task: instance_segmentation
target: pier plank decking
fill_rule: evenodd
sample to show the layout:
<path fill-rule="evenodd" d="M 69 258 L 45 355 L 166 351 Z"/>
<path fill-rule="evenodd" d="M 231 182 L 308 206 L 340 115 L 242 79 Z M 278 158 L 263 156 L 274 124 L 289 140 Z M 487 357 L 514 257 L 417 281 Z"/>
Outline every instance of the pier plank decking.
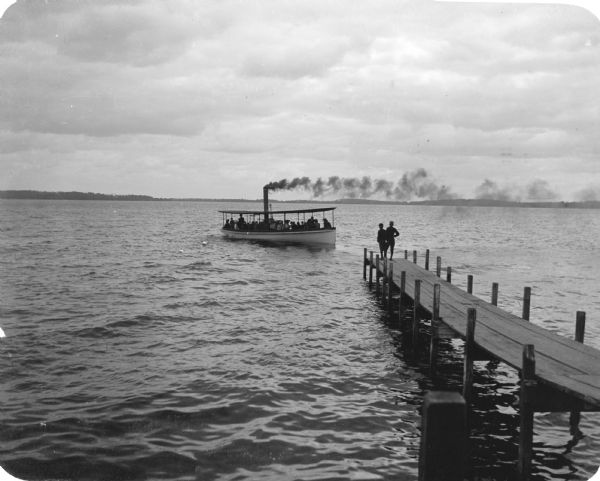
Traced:
<path fill-rule="evenodd" d="M 410 331 L 408 338 L 413 352 L 429 348 L 430 374 L 435 372 L 439 337 L 459 337 L 465 340 L 462 397 L 468 406 L 472 399 L 473 360 L 495 360 L 503 362 L 517 370 L 521 377 L 519 397 L 519 455 L 516 478 L 520 481 L 529 480 L 533 458 L 534 412 L 570 412 L 571 435 L 579 432 L 580 411 L 600 411 L 600 350 L 584 345 L 585 312 L 577 312 L 574 340 L 550 331 L 529 321 L 531 288 L 524 287 L 522 318 L 497 307 L 498 284 L 493 282 L 490 303 L 471 294 L 473 277 L 467 276 L 467 292 L 451 283 L 452 268 L 446 267 L 446 280 L 442 279 L 441 258 L 437 258 L 435 273 L 429 270 L 429 250 L 425 251 L 425 269 L 417 265 L 417 252 L 413 251 L 412 261 L 408 261 L 408 250 L 403 259 L 383 260 L 364 249 L 363 277 L 366 282 L 368 269 L 369 288 L 373 286 L 373 270 L 375 270 L 376 292 L 381 295 L 391 319 L 395 319 Z M 423 317 L 432 319 L 428 346 L 419 346 L 419 325 Z M 441 407 L 449 403 L 457 393 L 439 393 L 434 395 Z M 419 480 L 436 481 L 437 477 L 427 477 L 430 470 L 420 469 Z M 401 302 L 399 312 L 395 315 L 394 306 L 397 300 Z M 431 440 L 422 440 L 421 446 L 429 446 Z M 412 303 L 412 317 L 405 309 Z M 426 459 L 428 453 L 420 453 Z"/>
<path fill-rule="evenodd" d="M 473 308 L 477 309 L 477 319 L 475 331 L 475 344 L 491 356 L 519 370 L 521 369 L 523 346 L 527 344 L 535 345 L 536 363 L 536 376 L 541 382 L 591 404 L 600 405 L 600 351 L 550 331 L 503 310 L 459 288 L 406 259 L 393 259 L 393 283 L 399 286 L 402 271 L 406 271 L 406 294 L 414 299 L 414 281 L 420 278 L 420 306 L 430 313 L 433 311 L 433 290 L 436 283 L 441 285 L 440 320 L 462 338 L 466 337 L 467 309 Z"/>

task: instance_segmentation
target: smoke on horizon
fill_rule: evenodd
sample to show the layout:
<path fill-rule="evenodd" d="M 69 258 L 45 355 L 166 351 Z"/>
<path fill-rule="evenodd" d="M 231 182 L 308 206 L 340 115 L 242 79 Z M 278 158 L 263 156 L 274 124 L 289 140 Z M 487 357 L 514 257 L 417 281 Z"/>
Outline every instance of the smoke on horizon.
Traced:
<path fill-rule="evenodd" d="M 367 176 L 356 178 L 333 176 L 324 179 L 320 177 L 314 181 L 307 177 L 298 177 L 290 180 L 284 179 L 264 185 L 271 191 L 303 189 L 309 192 L 316 198 L 331 195 L 341 194 L 350 198 L 358 198 L 365 199 L 373 197 L 383 197 L 388 200 L 408 201 L 414 198 L 422 200 L 439 200 L 456 198 L 447 185 L 439 185 L 432 180 L 425 169 L 420 168 L 411 172 L 407 172 L 396 182 L 383 179 L 373 179 Z"/>
<path fill-rule="evenodd" d="M 552 190 L 547 181 L 540 179 L 535 179 L 524 187 L 513 185 L 508 185 L 500 186 L 494 181 L 486 178 L 475 190 L 475 198 L 480 199 L 519 202 L 525 201 L 542 202 L 556 201 L 559 197 L 559 194 Z"/>
<path fill-rule="evenodd" d="M 600 186 L 589 186 L 585 188 L 576 192 L 575 197 L 576 200 L 581 202 L 600 201 Z"/>

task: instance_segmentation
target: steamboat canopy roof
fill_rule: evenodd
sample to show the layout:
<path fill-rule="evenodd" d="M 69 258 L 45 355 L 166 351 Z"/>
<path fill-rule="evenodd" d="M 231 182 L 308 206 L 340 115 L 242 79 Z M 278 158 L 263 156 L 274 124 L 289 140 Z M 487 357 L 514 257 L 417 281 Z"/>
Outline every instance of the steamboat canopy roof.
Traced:
<path fill-rule="evenodd" d="M 336 209 L 336 207 L 326 207 L 324 208 L 301 209 L 289 210 L 281 210 L 275 211 L 269 210 L 269 214 L 291 214 L 308 213 L 312 213 L 332 211 Z M 264 211 L 236 209 L 237 210 L 219 210 L 220 213 L 229 214 L 259 215 L 264 215 Z"/>

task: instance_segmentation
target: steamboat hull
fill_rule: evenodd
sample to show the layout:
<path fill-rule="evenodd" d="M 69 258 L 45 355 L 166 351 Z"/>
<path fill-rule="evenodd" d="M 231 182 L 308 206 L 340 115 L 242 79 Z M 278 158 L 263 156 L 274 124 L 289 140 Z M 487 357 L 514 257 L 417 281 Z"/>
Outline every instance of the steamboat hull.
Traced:
<path fill-rule="evenodd" d="M 336 229 L 330 229 L 299 231 L 242 231 L 226 229 L 220 229 L 225 237 L 236 239 L 257 240 L 270 242 L 293 243 L 335 245 L 336 239 Z"/>

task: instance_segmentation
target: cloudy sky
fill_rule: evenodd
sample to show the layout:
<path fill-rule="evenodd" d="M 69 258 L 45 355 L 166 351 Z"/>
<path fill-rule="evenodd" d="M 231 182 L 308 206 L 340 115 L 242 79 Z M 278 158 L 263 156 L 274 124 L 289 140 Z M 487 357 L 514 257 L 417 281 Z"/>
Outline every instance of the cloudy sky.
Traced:
<path fill-rule="evenodd" d="M 177 197 L 260 197 L 263 184 L 284 178 L 360 178 L 364 176 L 393 182 L 424 171 L 428 181 L 459 197 L 504 194 L 526 199 L 600 200 L 600 21 L 586 9 L 565 5 L 480 4 L 425 0 L 126 0 L 17 0 L 0 19 L 0 189 L 70 190 Z"/>

